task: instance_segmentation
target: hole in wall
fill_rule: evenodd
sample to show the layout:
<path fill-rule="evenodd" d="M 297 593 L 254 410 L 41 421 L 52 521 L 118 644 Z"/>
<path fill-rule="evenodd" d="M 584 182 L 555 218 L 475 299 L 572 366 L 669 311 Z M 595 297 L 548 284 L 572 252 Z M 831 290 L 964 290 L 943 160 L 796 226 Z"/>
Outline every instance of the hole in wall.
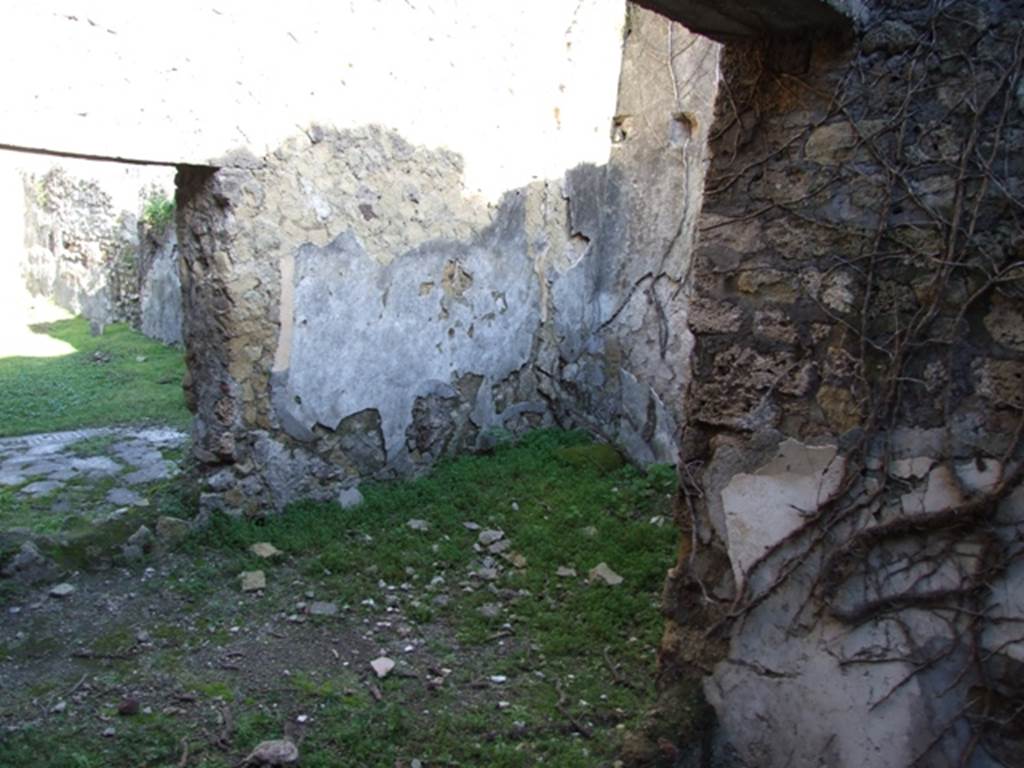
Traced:
<path fill-rule="evenodd" d="M 613 118 L 611 136 L 611 140 L 613 144 L 621 144 L 626 140 L 632 129 L 632 116 L 628 115 L 617 115 Z"/>

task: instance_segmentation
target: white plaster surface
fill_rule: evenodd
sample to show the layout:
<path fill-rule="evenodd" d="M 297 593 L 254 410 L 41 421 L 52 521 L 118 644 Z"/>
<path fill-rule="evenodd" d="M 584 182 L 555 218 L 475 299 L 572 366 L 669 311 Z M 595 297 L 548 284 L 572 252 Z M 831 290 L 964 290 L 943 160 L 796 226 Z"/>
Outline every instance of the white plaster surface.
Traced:
<path fill-rule="evenodd" d="M 742 584 L 750 568 L 771 548 L 802 525 L 808 515 L 835 492 L 842 480 L 846 460 L 837 456 L 837 446 L 809 446 L 792 439 L 788 439 L 781 443 L 775 456 L 755 472 L 737 474 L 721 492 L 727 533 L 728 550 L 737 584 Z"/>

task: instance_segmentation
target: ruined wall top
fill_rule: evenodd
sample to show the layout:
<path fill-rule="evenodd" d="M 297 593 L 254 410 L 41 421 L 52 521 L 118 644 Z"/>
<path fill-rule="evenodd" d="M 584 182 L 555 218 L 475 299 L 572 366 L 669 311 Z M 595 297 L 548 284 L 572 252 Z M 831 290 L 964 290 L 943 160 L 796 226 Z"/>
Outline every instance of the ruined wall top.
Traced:
<path fill-rule="evenodd" d="M 744 38 L 771 36 L 793 37 L 812 33 L 833 31 L 847 27 L 853 22 L 864 22 L 868 11 L 867 0 L 778 0 L 768 3 L 757 0 L 637 0 L 638 4 L 647 7 L 689 27 L 693 31 L 721 41 Z"/>
<path fill-rule="evenodd" d="M 12 5 L 0 30 L 0 66 L 19 75 L 3 80 L 4 115 L 0 143 L 99 155 L 196 164 L 215 164 L 232 150 L 242 149 L 259 158 L 280 145 L 282 140 L 313 123 L 343 129 L 377 123 L 423 145 L 447 147 L 466 158 L 466 189 L 494 200 L 502 191 L 557 174 L 577 162 L 606 162 L 615 98 L 614 82 L 619 70 L 624 0 L 563 0 L 503 4 L 453 0 L 418 0 L 375 2 L 255 4 L 232 0 L 142 6 L 122 0 L 45 1 Z"/>

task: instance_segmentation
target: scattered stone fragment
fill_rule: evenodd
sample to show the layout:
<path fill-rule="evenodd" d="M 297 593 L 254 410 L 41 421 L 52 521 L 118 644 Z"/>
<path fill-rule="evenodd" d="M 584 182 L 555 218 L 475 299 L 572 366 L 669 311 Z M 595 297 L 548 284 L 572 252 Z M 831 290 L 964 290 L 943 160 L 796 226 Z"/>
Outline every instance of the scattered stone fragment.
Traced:
<path fill-rule="evenodd" d="M 151 636 L 149 632 L 145 630 L 140 630 L 136 636 L 136 642 L 139 644 L 148 644 L 151 640 Z"/>
<path fill-rule="evenodd" d="M 593 539 L 597 537 L 598 531 L 595 526 L 591 525 L 583 528 L 581 532 L 584 537 L 589 539 Z"/>
<path fill-rule="evenodd" d="M 508 680 L 507 676 L 503 675 L 494 675 L 489 678 L 492 683 L 497 684 L 504 684 Z"/>
<path fill-rule="evenodd" d="M 467 522 L 463 522 L 463 527 L 467 530 L 472 531 L 476 531 L 480 530 L 481 526 L 475 522 L 469 521 L 465 521 Z"/>
<path fill-rule="evenodd" d="M 395 667 L 395 663 L 392 659 L 382 656 L 370 662 L 370 665 L 373 669 L 379 679 L 385 678 Z"/>
<path fill-rule="evenodd" d="M 51 708 L 50 712 L 54 714 L 58 714 L 62 713 L 67 709 L 67 705 L 64 700 L 59 701 Z"/>
<path fill-rule="evenodd" d="M 509 549 L 512 545 L 508 539 L 503 539 L 492 544 L 488 547 L 488 551 L 493 554 L 499 554 Z"/>
<path fill-rule="evenodd" d="M 252 592 L 262 590 L 266 588 L 266 577 L 262 570 L 248 571 L 241 573 L 239 577 L 241 581 L 241 588 L 243 592 Z"/>
<path fill-rule="evenodd" d="M 141 707 L 139 702 L 137 699 L 129 697 L 121 701 L 117 709 L 119 716 L 133 716 L 139 713 Z"/>
<path fill-rule="evenodd" d="M 49 593 L 51 597 L 60 598 L 64 598 L 69 596 L 74 593 L 76 588 L 71 583 L 60 583 L 51 588 Z"/>
<path fill-rule="evenodd" d="M 158 539 L 170 543 L 176 543 L 185 539 L 188 535 L 190 531 L 189 523 L 185 520 L 180 518 L 169 516 L 162 516 L 156 521 L 155 532 Z"/>
<path fill-rule="evenodd" d="M 270 767 L 296 765 L 299 761 L 299 751 L 296 745 L 289 739 L 262 741 L 245 759 L 240 765 L 248 767 L 265 766 Z"/>
<path fill-rule="evenodd" d="M 430 530 L 430 523 L 421 519 L 410 519 L 407 523 L 407 525 L 411 530 L 424 532 Z"/>
<path fill-rule="evenodd" d="M 575 578 L 577 575 L 576 569 L 568 567 L 561 566 L 556 569 L 556 576 L 564 578 Z"/>
<path fill-rule="evenodd" d="M 309 605 L 308 610 L 311 615 L 318 616 L 336 616 L 340 610 L 335 602 L 315 601 Z"/>
<path fill-rule="evenodd" d="M 25 581 L 33 581 L 42 580 L 48 577 L 52 578 L 57 575 L 57 569 L 54 563 L 42 554 L 35 543 L 30 540 L 23 543 L 16 554 L 5 564 L 0 574 L 6 577 L 16 577 Z"/>
<path fill-rule="evenodd" d="M 262 559 L 269 559 L 283 555 L 284 553 L 269 542 L 258 542 L 250 546 L 249 551 L 254 555 Z"/>
<path fill-rule="evenodd" d="M 112 738 L 116 736 L 116 729 L 113 727 L 107 727 L 102 731 L 102 736 L 106 738 Z"/>
<path fill-rule="evenodd" d="M 520 553 L 513 552 L 502 556 L 517 569 L 524 569 L 527 565 L 527 558 Z"/>
<path fill-rule="evenodd" d="M 477 610 L 480 615 L 488 619 L 496 619 L 501 615 L 502 609 L 500 605 L 492 603 L 488 603 L 479 607 Z"/>
<path fill-rule="evenodd" d="M 476 575 L 481 579 L 488 581 L 492 581 L 497 580 L 499 573 L 497 569 L 492 567 L 482 567 L 476 571 Z"/>
<path fill-rule="evenodd" d="M 348 509 L 359 505 L 363 503 L 364 497 L 357 487 L 342 489 L 339 494 L 337 500 L 340 506 L 344 509 Z"/>
<path fill-rule="evenodd" d="M 500 530 L 491 530 L 489 529 L 481 531 L 478 537 L 478 542 L 481 546 L 488 547 L 504 538 L 504 532 Z"/>
<path fill-rule="evenodd" d="M 520 509 L 519 505 L 516 501 L 512 501 L 510 506 L 511 506 L 512 511 L 518 512 Z"/>
<path fill-rule="evenodd" d="M 617 586 L 623 583 L 623 577 L 612 570 L 606 563 L 602 562 L 589 571 L 589 581 L 592 583 L 598 580 L 602 581 L 609 586 Z"/>

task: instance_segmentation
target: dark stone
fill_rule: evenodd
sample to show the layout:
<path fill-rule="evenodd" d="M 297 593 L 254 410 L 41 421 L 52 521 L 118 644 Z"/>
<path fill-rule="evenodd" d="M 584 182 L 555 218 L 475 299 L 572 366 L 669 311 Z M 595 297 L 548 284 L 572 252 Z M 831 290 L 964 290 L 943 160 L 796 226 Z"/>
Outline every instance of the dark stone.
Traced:
<path fill-rule="evenodd" d="M 691 30 L 720 41 L 771 36 L 796 37 L 815 32 L 841 31 L 850 27 L 852 21 L 822 0 L 776 0 L 766 3 L 756 0 L 637 0 L 637 4 L 683 24 Z"/>

